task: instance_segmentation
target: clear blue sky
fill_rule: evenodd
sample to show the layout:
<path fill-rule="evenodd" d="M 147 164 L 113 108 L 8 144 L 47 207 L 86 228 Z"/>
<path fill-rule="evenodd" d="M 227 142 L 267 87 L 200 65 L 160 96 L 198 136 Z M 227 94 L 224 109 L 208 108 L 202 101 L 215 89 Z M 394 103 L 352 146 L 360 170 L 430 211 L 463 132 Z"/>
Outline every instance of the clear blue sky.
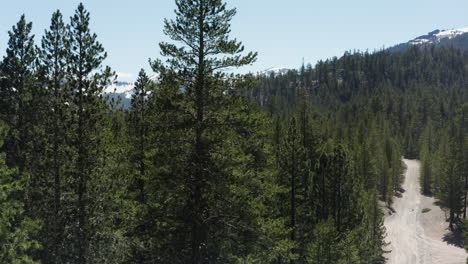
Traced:
<path fill-rule="evenodd" d="M 314 64 L 318 60 L 342 55 L 345 51 L 355 49 L 371 51 L 406 41 L 435 29 L 447 29 L 468 27 L 468 0 L 394 0 L 390 1 L 362 0 L 227 0 L 229 6 L 238 8 L 238 14 L 233 20 L 232 35 L 242 41 L 248 50 L 259 51 L 259 59 L 254 65 L 243 70 L 256 72 L 272 67 L 299 68 L 304 57 L 305 62 Z M 163 34 L 163 18 L 173 18 L 174 0 L 82 0 L 86 8 L 91 12 L 92 28 L 98 35 L 109 55 L 106 63 L 119 73 L 121 80 L 132 81 L 141 67 L 149 70 L 148 59 L 159 57 L 159 48 L 157 43 L 166 39 Z M 21 14 L 25 13 L 28 20 L 34 23 L 37 44 L 45 28 L 49 26 L 51 13 L 59 8 L 68 20 L 80 1 L 76 0 L 16 0 L 2 2 L 0 10 L 0 57 L 4 56 L 8 37 L 7 32 L 18 20 Z"/>

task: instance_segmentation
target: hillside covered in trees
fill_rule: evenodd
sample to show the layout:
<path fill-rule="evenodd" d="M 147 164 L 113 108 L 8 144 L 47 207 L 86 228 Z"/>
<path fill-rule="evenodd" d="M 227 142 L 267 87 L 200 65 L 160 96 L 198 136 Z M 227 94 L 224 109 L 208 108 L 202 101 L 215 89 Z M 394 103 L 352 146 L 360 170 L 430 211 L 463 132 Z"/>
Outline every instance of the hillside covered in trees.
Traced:
<path fill-rule="evenodd" d="M 10 39 L 0 67 L 0 213 L 0 263 L 6 263 L 310 263 L 384 263 L 385 229 L 383 225 L 384 210 L 392 210 L 393 200 L 402 193 L 403 156 L 423 160 L 421 184 L 425 193 L 434 194 L 450 212 L 450 224 L 455 227 L 466 217 L 468 102 L 468 53 L 453 48 L 439 47 L 415 47 L 403 52 L 350 53 L 279 75 L 261 76 L 231 74 L 227 70 L 255 63 L 258 54 L 244 51 L 244 46 L 230 35 L 230 23 L 236 12 L 220 0 L 177 0 L 175 17 L 165 21 L 164 32 L 171 41 L 158 44 L 164 60 L 150 60 L 151 68 L 158 77 L 156 81 L 141 69 L 129 107 L 123 107 L 118 98 L 107 98 L 103 91 L 115 81 L 115 72 L 102 64 L 108 55 L 90 26 L 90 14 L 81 3 L 68 21 L 59 10 L 52 14 L 50 27 L 39 42 L 31 33 L 32 25 L 23 15 L 9 33 Z"/>
<path fill-rule="evenodd" d="M 355 129 L 361 127 L 365 131 L 373 130 L 374 124 L 382 123 L 387 133 L 379 131 L 375 133 L 383 140 L 387 134 L 396 141 L 402 155 L 408 158 L 417 158 L 423 160 L 422 179 L 422 187 L 425 194 L 435 194 L 451 212 L 451 222 L 465 218 L 460 216 L 465 214 L 467 167 L 468 162 L 467 153 L 467 71 L 468 53 L 454 48 L 437 48 L 433 46 L 428 48 L 413 46 L 412 49 L 398 53 L 383 51 L 371 54 L 365 53 L 348 53 L 341 57 L 319 62 L 313 69 L 310 65 L 297 71 L 291 71 L 283 75 L 263 77 L 254 89 L 248 92 L 248 96 L 262 105 L 273 114 L 282 113 L 283 109 L 298 109 L 306 97 L 332 124 L 331 133 L 340 140 L 348 141 L 355 136 Z"/>

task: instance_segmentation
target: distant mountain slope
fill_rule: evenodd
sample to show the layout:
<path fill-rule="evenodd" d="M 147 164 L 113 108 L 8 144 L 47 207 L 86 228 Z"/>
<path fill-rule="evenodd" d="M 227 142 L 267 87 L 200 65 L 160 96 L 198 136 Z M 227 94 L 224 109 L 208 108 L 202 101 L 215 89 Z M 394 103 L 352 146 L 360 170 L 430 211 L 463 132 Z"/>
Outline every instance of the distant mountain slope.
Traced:
<path fill-rule="evenodd" d="M 260 71 L 260 75 L 270 76 L 271 74 L 276 75 L 280 75 L 284 74 L 290 70 L 290 69 L 283 67 L 272 67 L 274 68 L 270 68 L 261 72 Z"/>
<path fill-rule="evenodd" d="M 415 45 L 424 46 L 432 45 L 439 46 L 443 46 L 447 47 L 452 46 L 464 50 L 468 50 L 468 28 L 459 28 L 461 29 L 441 30 L 435 30 L 425 35 L 420 36 L 416 38 L 405 43 L 399 44 L 395 46 L 388 49 L 393 52 L 396 52 L 408 49 L 410 47 Z"/>
<path fill-rule="evenodd" d="M 109 96 L 109 99 L 112 100 L 112 99 L 116 100 L 120 97 L 122 103 L 125 107 L 129 107 L 132 96 L 134 92 L 134 84 L 127 82 L 117 81 L 117 82 L 106 88 L 104 92 L 105 95 Z M 274 75 L 275 76 L 282 75 L 291 70 L 284 67 L 273 67 L 268 69 L 267 69 L 258 73 L 259 75 L 268 76 Z M 155 76 L 151 76 L 152 81 L 156 79 Z"/>
<path fill-rule="evenodd" d="M 109 100 L 113 100 L 112 99 L 116 100 L 120 97 L 121 102 L 123 106 L 128 107 L 129 107 L 131 99 L 131 97 L 134 91 L 134 84 L 133 84 L 126 82 L 117 82 L 110 86 L 105 89 L 104 93 L 109 96 Z"/>
<path fill-rule="evenodd" d="M 134 85 L 130 83 L 126 82 L 117 82 L 112 85 L 106 88 L 105 91 L 106 94 L 116 94 L 120 95 L 125 98 L 130 99 L 133 92 Z"/>

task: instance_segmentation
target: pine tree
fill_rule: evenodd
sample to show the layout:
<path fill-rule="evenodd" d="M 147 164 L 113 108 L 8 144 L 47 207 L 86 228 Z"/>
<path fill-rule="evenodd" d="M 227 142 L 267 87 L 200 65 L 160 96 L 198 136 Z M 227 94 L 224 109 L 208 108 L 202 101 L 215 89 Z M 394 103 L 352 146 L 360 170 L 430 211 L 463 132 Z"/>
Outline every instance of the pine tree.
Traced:
<path fill-rule="evenodd" d="M 37 68 L 36 59 L 37 49 L 34 44 L 34 37 L 31 33 L 33 23 L 27 23 L 24 14 L 9 33 L 10 38 L 5 56 L 1 68 L 3 76 L 0 97 L 5 107 L 2 107 L 2 118 L 10 128 L 8 135 L 5 140 L 5 144 L 2 148 L 6 154 L 6 165 L 17 170 L 14 180 L 19 180 L 23 186 L 15 193 L 16 199 L 24 205 L 24 215 L 32 219 L 41 219 L 38 203 L 44 196 L 40 189 L 36 188 L 42 180 L 40 171 L 45 168 L 43 155 L 44 145 L 44 129 L 45 107 L 43 103 L 45 99 L 45 89 L 37 82 Z"/>
<path fill-rule="evenodd" d="M 134 94 L 132 95 L 130 113 L 130 125 L 131 130 L 130 132 L 134 139 L 133 147 L 134 145 L 133 162 L 137 167 L 138 175 L 136 181 L 136 190 L 138 190 L 138 201 L 143 204 L 145 201 L 145 180 L 147 172 L 146 157 L 149 132 L 149 124 L 151 87 L 151 81 L 143 69 L 142 69 L 139 74 L 136 82 L 135 83 Z"/>
<path fill-rule="evenodd" d="M 292 118 L 289 125 L 286 138 L 283 144 L 285 148 L 281 151 L 284 156 L 280 158 L 280 163 L 284 163 L 281 165 L 282 169 L 282 173 L 284 173 L 286 177 L 283 177 L 289 190 L 289 204 L 288 208 L 289 220 L 289 225 L 291 229 L 291 233 L 290 237 L 291 241 L 295 243 L 296 241 L 297 225 L 296 227 L 297 207 L 296 205 L 297 201 L 297 189 L 298 179 L 302 171 L 301 164 L 300 164 L 303 154 L 303 149 L 301 148 L 300 139 L 297 132 L 297 126 L 296 122 L 294 118 Z M 295 253 L 293 248 L 293 254 Z M 293 261 L 290 263 L 294 263 Z"/>
<path fill-rule="evenodd" d="M 170 118 L 159 124 L 162 132 L 169 133 L 178 146 L 161 146 L 161 156 L 168 155 L 165 164 L 169 170 L 162 173 L 161 179 L 165 185 L 174 190 L 171 194 L 172 204 L 164 205 L 170 208 L 182 206 L 184 210 L 177 209 L 171 224 L 173 230 L 172 234 L 176 240 L 165 246 L 168 253 L 175 249 L 179 258 L 170 262 L 199 263 L 226 262 L 230 259 L 249 259 L 266 255 L 257 250 L 264 243 L 281 243 L 267 238 L 276 234 L 267 234 L 276 224 L 276 219 L 264 219 L 264 215 L 259 213 L 264 206 L 260 201 L 268 198 L 263 197 L 261 192 L 266 184 L 271 183 L 270 174 L 265 171 L 266 162 L 263 157 L 265 142 L 259 138 L 259 130 L 263 127 L 260 116 L 237 92 L 244 82 L 224 73 L 223 69 L 251 64 L 256 60 L 256 53 L 241 54 L 245 49 L 239 41 L 229 39 L 230 21 L 236 13 L 235 9 L 228 9 L 221 0 L 177 0 L 176 20 L 165 21 L 165 33 L 173 40 L 181 44 L 160 43 L 162 55 L 168 57 L 166 64 L 159 61 L 152 62 L 153 69 L 159 74 L 163 84 L 167 82 L 176 82 L 171 91 L 172 101 L 165 100 L 166 104 L 162 111 L 163 115 L 170 114 Z M 175 147 L 184 149 L 174 157 Z M 164 174 L 174 175 L 167 179 L 163 181 Z"/>
<path fill-rule="evenodd" d="M 283 214 L 288 217 L 289 221 L 290 235 L 290 241 L 296 245 L 292 251 L 290 255 L 297 259 L 297 254 L 304 252 L 307 242 L 305 238 L 312 233 L 312 227 L 311 223 L 314 219 L 310 216 L 314 209 L 308 189 L 312 189 L 311 182 L 311 166 L 304 144 L 304 139 L 301 135 L 300 127 L 297 122 L 294 116 L 289 119 L 289 123 L 282 142 L 280 146 L 280 153 L 278 160 L 280 166 L 279 175 L 279 184 L 285 187 L 288 191 L 288 197 L 283 197 L 282 200 L 290 201 L 284 204 Z M 294 263 L 294 258 L 290 263 Z M 312 204 L 305 204 L 309 202 Z"/>
<path fill-rule="evenodd" d="M 45 160 L 43 171 L 36 170 L 36 174 L 43 174 L 43 181 L 36 188 L 41 190 L 47 196 L 38 201 L 39 213 L 45 224 L 43 230 L 46 235 L 41 236 L 45 254 L 45 262 L 63 263 L 62 257 L 64 245 L 65 214 L 66 210 L 63 204 L 63 194 L 72 189 L 63 189 L 70 180 L 70 176 L 66 173 L 71 165 L 67 128 L 70 123 L 70 110 L 69 106 L 72 100 L 70 90 L 67 84 L 67 64 L 69 57 L 69 49 L 68 30 L 63 21 L 62 13 L 58 10 L 53 13 L 49 30 L 45 31 L 40 52 L 40 62 L 39 79 L 46 90 L 47 101 L 41 101 L 46 107 L 46 116 L 44 124 L 44 134 L 46 149 L 43 155 Z"/>
<path fill-rule="evenodd" d="M 450 137 L 448 145 L 448 151 L 443 160 L 444 163 L 442 171 L 443 174 L 440 189 L 440 198 L 442 206 L 443 206 L 449 210 L 449 220 L 450 228 L 453 229 L 453 227 L 463 210 L 464 188 L 463 167 L 465 162 L 462 158 L 463 153 L 462 146 L 456 140 L 455 133 L 456 135 L 456 126 L 453 121 L 450 128 Z"/>
<path fill-rule="evenodd" d="M 386 231 L 384 225 L 383 213 L 378 201 L 378 196 L 376 191 L 362 193 L 361 204 L 362 219 L 357 231 L 357 243 L 359 247 L 361 259 L 363 263 L 384 263 L 383 250 L 387 245 L 385 241 Z"/>
<path fill-rule="evenodd" d="M 3 77 L 0 97 L 2 105 L 1 110 L 2 120 L 4 120 L 10 128 L 10 134 L 6 140 L 5 149 L 8 157 L 7 164 L 10 166 L 17 167 L 21 176 L 25 171 L 27 156 L 29 152 L 31 143 L 30 132 L 28 128 L 31 124 L 31 101 L 33 97 L 36 50 L 34 44 L 34 35 L 31 35 L 32 23 L 27 22 L 23 14 L 18 23 L 8 33 L 10 37 L 7 50 L 1 66 L 1 69 Z"/>
<path fill-rule="evenodd" d="M 153 171 L 150 160 L 151 152 L 155 150 L 154 138 L 158 136 L 149 134 L 154 131 L 151 123 L 154 119 L 153 106 L 152 102 L 153 98 L 153 83 L 142 68 L 135 84 L 130 106 L 128 118 L 129 156 L 133 174 L 129 188 L 138 211 L 138 219 L 131 236 L 138 240 L 140 244 L 134 250 L 133 263 L 143 263 L 154 260 L 152 244 L 153 230 L 151 227 L 152 217 L 148 209 L 154 194 L 146 194 L 152 182 L 151 175 Z"/>
<path fill-rule="evenodd" d="M 101 94 L 105 86 L 109 84 L 110 78 L 113 74 L 108 67 L 103 70 L 101 64 L 107 56 L 102 46 L 97 40 L 97 35 L 90 32 L 90 15 L 80 3 L 70 21 L 70 43 L 71 51 L 68 70 L 71 77 L 68 81 L 73 93 L 72 114 L 72 138 L 73 150 L 76 154 L 76 163 L 73 168 L 73 174 L 77 199 L 76 204 L 76 226 L 74 232 L 73 252 L 70 253 L 76 263 L 86 263 L 92 252 L 89 252 L 90 242 L 94 233 L 92 229 L 96 227 L 90 221 L 94 208 L 99 207 L 94 203 L 90 203 L 95 199 L 89 189 L 89 183 L 100 174 L 98 163 L 101 153 L 99 152 L 100 144 L 98 126 L 102 119 L 104 103 Z"/>

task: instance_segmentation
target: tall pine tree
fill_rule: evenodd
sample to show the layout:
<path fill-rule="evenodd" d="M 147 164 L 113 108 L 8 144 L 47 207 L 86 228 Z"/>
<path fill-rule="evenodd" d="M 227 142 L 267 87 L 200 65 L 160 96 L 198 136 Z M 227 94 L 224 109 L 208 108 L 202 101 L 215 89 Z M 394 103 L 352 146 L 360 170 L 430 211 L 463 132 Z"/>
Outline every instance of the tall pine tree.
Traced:
<path fill-rule="evenodd" d="M 177 210 L 171 225 L 173 230 L 172 234 L 178 241 L 172 241 L 165 247 L 167 252 L 178 248 L 178 258 L 165 261 L 175 263 L 195 263 L 230 262 L 234 259 L 253 259 L 266 255 L 257 249 L 262 241 L 266 243 L 280 243 L 266 238 L 268 228 L 274 227 L 274 219 L 266 220 L 261 212 L 266 198 L 260 192 L 271 179 L 265 168 L 267 161 L 263 158 L 265 142 L 259 138 L 259 130 L 263 128 L 260 115 L 235 91 L 243 84 L 221 70 L 251 64 L 256 60 L 256 53 L 241 54 L 245 50 L 240 42 L 229 38 L 231 20 L 236 13 L 236 9 L 228 9 L 221 0 L 177 0 L 176 20 L 165 20 L 165 33 L 179 44 L 161 43 L 162 55 L 168 57 L 167 62 L 155 61 L 151 65 L 160 76 L 163 83 L 174 81 L 172 92 L 172 100 L 167 102 L 161 113 L 172 113 L 171 117 L 160 123 L 162 131 L 168 131 L 176 145 L 164 146 L 162 151 L 170 154 L 165 163 L 167 169 L 163 174 L 174 175 L 167 178 L 166 186 L 172 189 L 172 203 L 164 206 L 171 208 L 176 203 L 183 207 Z M 179 152 L 171 151 L 176 147 L 184 149 Z"/>
<path fill-rule="evenodd" d="M 97 40 L 97 35 L 90 31 L 90 14 L 80 3 L 70 21 L 70 41 L 71 53 L 68 65 L 70 77 L 68 81 L 73 93 L 72 112 L 72 138 L 73 150 L 76 154 L 76 161 L 73 168 L 74 185 L 76 196 L 76 209 L 75 214 L 76 224 L 73 231 L 73 250 L 70 254 L 76 263 L 87 263 L 93 253 L 90 249 L 95 227 L 90 219 L 93 215 L 93 209 L 98 206 L 93 202 L 97 194 L 90 191 L 90 182 L 99 176 L 100 144 L 100 135 L 98 129 L 99 123 L 102 119 L 104 103 L 102 99 L 102 94 L 104 87 L 110 84 L 110 79 L 113 74 L 109 68 L 102 69 L 102 63 L 108 55 L 102 46 Z"/>
<path fill-rule="evenodd" d="M 40 60 L 39 71 L 39 80 L 46 91 L 47 101 L 41 101 L 46 107 L 45 111 L 46 117 L 43 124 L 44 130 L 45 149 L 43 153 L 44 164 L 42 170 L 35 172 L 42 175 L 42 180 L 37 187 L 44 195 L 38 202 L 40 214 L 45 224 L 43 228 L 44 234 L 40 236 L 43 245 L 44 253 L 43 261 L 57 263 L 65 261 L 61 258 L 63 254 L 66 219 L 63 193 L 70 192 L 70 188 L 64 189 L 70 181 L 69 171 L 71 164 L 69 137 L 67 129 L 70 123 L 70 104 L 72 100 L 70 88 L 67 84 L 68 73 L 67 68 L 70 52 L 68 30 L 61 13 L 58 9 L 52 16 L 50 26 L 43 36 L 39 56 Z"/>
<path fill-rule="evenodd" d="M 34 35 L 31 34 L 32 24 L 27 22 L 23 14 L 18 23 L 8 33 L 10 38 L 4 59 L 1 66 L 2 75 L 0 95 L 2 104 L 1 111 L 2 118 L 10 128 L 9 134 L 4 147 L 8 156 L 7 165 L 17 167 L 21 176 L 25 173 L 26 168 L 27 157 L 30 153 L 32 141 L 30 128 L 32 115 L 32 105 L 33 93 L 35 82 L 35 69 L 36 49 L 34 45 Z"/>

